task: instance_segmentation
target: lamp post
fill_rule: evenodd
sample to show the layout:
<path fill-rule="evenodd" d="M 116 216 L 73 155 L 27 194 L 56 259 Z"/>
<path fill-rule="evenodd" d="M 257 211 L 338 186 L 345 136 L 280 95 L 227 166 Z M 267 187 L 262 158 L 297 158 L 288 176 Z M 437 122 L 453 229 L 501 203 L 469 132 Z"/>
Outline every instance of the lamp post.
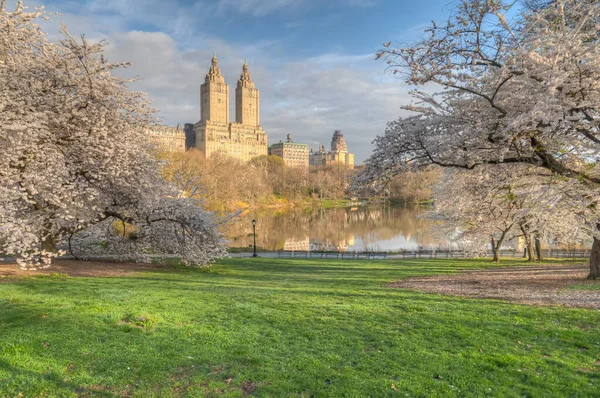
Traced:
<path fill-rule="evenodd" d="M 253 256 L 251 257 L 257 257 L 256 244 L 256 220 L 254 219 L 252 220 L 253 230 Z"/>

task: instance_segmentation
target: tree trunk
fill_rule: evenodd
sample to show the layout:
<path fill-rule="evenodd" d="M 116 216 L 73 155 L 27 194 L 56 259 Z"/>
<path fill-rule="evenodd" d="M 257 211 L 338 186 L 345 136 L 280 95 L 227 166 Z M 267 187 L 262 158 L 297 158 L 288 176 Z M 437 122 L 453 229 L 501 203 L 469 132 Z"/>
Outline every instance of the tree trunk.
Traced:
<path fill-rule="evenodd" d="M 500 260 L 499 245 L 496 241 L 494 237 L 492 235 L 491 242 L 493 254 L 493 262 L 494 262 L 498 263 Z"/>
<path fill-rule="evenodd" d="M 527 250 L 528 254 L 528 262 L 535 262 L 535 251 L 533 241 L 530 239 L 528 242 Z"/>
<path fill-rule="evenodd" d="M 590 261 L 590 274 L 588 275 L 588 279 L 596 279 L 600 277 L 600 239 L 594 238 L 591 252 Z"/>
<path fill-rule="evenodd" d="M 512 223 L 509 227 L 502 231 L 502 233 L 498 239 L 497 241 L 492 235 L 492 239 L 493 261 L 496 262 L 500 262 L 500 249 L 503 242 L 508 232 L 513 226 Z"/>
<path fill-rule="evenodd" d="M 527 256 L 529 262 L 535 262 L 534 245 L 532 237 L 526 229 L 522 225 L 520 228 L 523 234 L 524 240 L 525 238 Z"/>
<path fill-rule="evenodd" d="M 538 261 L 542 262 L 542 255 L 541 244 L 540 240 L 538 236 L 536 236 L 535 239 L 535 248 Z"/>
<path fill-rule="evenodd" d="M 41 246 L 43 251 L 53 254 L 57 252 L 56 246 L 57 242 L 56 238 L 48 236 L 45 240 L 41 241 Z M 53 256 L 46 256 L 40 255 L 40 260 L 47 264 L 51 264 Z"/>
<path fill-rule="evenodd" d="M 41 242 L 42 250 L 53 253 L 57 252 L 56 251 L 56 239 L 53 237 L 48 237 L 43 241 Z"/>

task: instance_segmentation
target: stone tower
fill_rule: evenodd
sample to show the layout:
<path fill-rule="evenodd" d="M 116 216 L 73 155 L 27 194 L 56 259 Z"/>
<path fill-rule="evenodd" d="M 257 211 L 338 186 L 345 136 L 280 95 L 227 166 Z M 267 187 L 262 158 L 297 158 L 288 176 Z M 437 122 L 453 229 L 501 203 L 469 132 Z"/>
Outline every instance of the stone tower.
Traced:
<path fill-rule="evenodd" d="M 187 134 L 189 143 L 194 145 L 207 158 L 218 152 L 245 161 L 268 154 L 267 134 L 259 124 L 259 91 L 255 87 L 250 76 L 247 63 L 244 63 L 242 73 L 238 82 L 236 92 L 236 122 L 229 122 L 229 88 L 219 68 L 216 55 L 212 59 L 212 64 L 201 88 L 201 119 Z"/>
<path fill-rule="evenodd" d="M 340 130 L 335 130 L 331 143 L 331 152 L 325 152 L 325 147 L 321 144 L 318 152 L 311 152 L 309 156 L 309 162 L 311 166 L 320 167 L 332 164 L 343 164 L 352 168 L 354 168 L 354 154 L 349 153 L 347 144 L 343 135 Z"/>
<path fill-rule="evenodd" d="M 346 145 L 345 139 L 343 135 L 340 130 L 335 130 L 331 143 L 331 151 L 334 152 L 348 152 L 347 143 Z"/>
<path fill-rule="evenodd" d="M 220 71 L 216 54 L 212 59 L 212 65 L 205 78 L 205 83 L 201 85 L 201 120 L 209 120 L 213 122 L 226 124 L 229 123 L 229 87 L 225 82 L 224 78 Z"/>
<path fill-rule="evenodd" d="M 260 126 L 259 111 L 260 105 L 259 90 L 255 88 L 254 84 L 249 73 L 247 62 L 244 62 L 242 73 L 237 83 L 236 94 L 236 123 L 248 126 Z"/>

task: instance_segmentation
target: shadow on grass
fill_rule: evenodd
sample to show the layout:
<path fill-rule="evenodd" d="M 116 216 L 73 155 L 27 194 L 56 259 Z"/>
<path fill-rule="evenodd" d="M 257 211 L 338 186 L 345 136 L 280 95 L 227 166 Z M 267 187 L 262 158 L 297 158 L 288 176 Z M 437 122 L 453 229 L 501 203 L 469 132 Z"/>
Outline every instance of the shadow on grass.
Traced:
<path fill-rule="evenodd" d="M 108 391 L 103 391 L 100 387 L 95 388 L 93 387 L 83 386 L 65 381 L 64 376 L 59 375 L 58 373 L 49 371 L 44 373 L 32 371 L 15 367 L 8 362 L 0 358 L 0 371 L 3 371 L 11 375 L 10 378 L 13 382 L 17 380 L 22 380 L 26 381 L 25 384 L 49 383 L 54 387 L 61 389 L 62 391 L 67 390 L 75 394 L 79 397 L 85 397 L 89 396 L 100 397 L 115 397 L 120 396 Z M 27 393 L 24 394 L 20 392 L 17 396 L 27 396 Z"/>

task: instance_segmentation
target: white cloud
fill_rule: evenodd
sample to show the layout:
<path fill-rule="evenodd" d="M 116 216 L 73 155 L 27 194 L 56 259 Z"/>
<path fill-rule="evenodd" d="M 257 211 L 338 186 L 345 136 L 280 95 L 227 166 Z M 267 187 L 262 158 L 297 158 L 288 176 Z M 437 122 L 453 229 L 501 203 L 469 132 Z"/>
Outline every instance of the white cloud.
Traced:
<path fill-rule="evenodd" d="M 356 7 L 370 7 L 374 6 L 378 4 L 379 0 L 340 0 L 340 3 L 344 5 Z"/>
<path fill-rule="evenodd" d="M 220 13 L 224 14 L 233 11 L 250 14 L 256 16 L 263 16 L 282 9 L 296 8 L 304 2 L 303 0 L 219 0 L 219 4 L 218 8 Z"/>
<path fill-rule="evenodd" d="M 317 0 L 218 0 L 218 9 L 221 14 L 225 14 L 229 12 L 234 12 L 243 13 L 255 16 L 260 17 L 279 11 L 284 11 L 288 13 L 295 11 L 301 7 L 316 8 L 325 5 Z M 376 5 L 379 0 L 336 0 L 328 5 L 337 5 L 347 7 L 370 7 Z"/>
<path fill-rule="evenodd" d="M 289 29 L 293 29 L 298 28 L 304 25 L 304 22 L 299 20 L 297 21 L 292 21 L 284 23 L 285 28 Z"/>

